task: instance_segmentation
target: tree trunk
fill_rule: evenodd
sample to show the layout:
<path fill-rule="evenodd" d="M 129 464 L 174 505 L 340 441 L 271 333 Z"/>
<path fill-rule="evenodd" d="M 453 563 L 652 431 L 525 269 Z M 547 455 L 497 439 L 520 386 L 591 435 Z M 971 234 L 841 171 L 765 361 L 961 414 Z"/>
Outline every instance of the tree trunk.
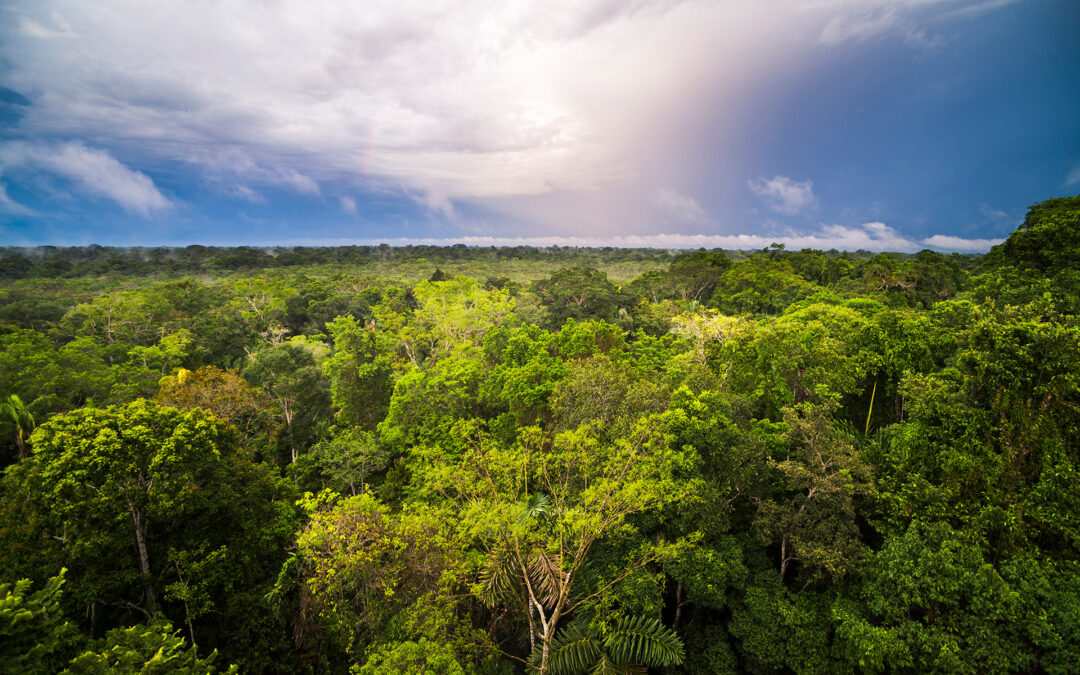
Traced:
<path fill-rule="evenodd" d="M 126 498 L 133 520 L 137 548 L 139 556 L 140 570 L 146 596 L 147 610 L 151 616 L 156 615 L 157 611 L 155 593 L 150 579 L 151 575 L 146 540 L 146 526 L 143 520 L 141 512 L 136 508 L 130 498 Z"/>
<path fill-rule="evenodd" d="M 683 606 L 687 603 L 684 600 L 684 591 L 682 581 L 677 582 L 676 595 L 676 609 L 674 619 L 672 624 L 673 628 L 678 626 L 680 620 Z"/>
<path fill-rule="evenodd" d="M 790 560 L 787 555 L 787 536 L 783 535 L 781 543 L 781 551 L 780 574 L 781 583 L 783 583 L 785 579 L 787 566 Z"/>
<path fill-rule="evenodd" d="M 561 597 L 547 622 L 544 626 L 544 631 L 541 636 L 542 644 L 542 656 L 540 670 L 541 675 L 547 675 L 550 664 L 550 657 L 551 645 L 554 639 L 558 625 L 564 606 L 564 600 Z"/>

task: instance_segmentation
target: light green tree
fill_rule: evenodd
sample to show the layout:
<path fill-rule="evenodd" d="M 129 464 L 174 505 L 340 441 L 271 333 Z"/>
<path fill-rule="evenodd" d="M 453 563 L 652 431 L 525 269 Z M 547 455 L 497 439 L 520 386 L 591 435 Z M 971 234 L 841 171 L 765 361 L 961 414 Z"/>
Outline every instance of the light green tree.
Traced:
<path fill-rule="evenodd" d="M 672 448 L 658 418 L 644 418 L 627 436 L 603 443 L 587 426 L 551 437 L 534 427 L 522 430 L 519 440 L 508 447 L 491 440 L 477 426 L 466 423 L 458 431 L 472 439 L 472 449 L 458 462 L 432 468 L 425 478 L 425 488 L 451 498 L 448 505 L 485 557 L 475 592 L 490 604 L 520 613 L 527 625 L 535 666 L 541 673 L 551 672 L 553 653 L 560 627 L 574 612 L 597 602 L 612 588 L 656 557 L 649 546 L 630 550 L 619 572 L 590 586 L 582 583 L 592 550 L 600 543 L 626 535 L 630 517 L 676 502 L 687 490 L 687 476 L 695 464 L 695 454 Z"/>

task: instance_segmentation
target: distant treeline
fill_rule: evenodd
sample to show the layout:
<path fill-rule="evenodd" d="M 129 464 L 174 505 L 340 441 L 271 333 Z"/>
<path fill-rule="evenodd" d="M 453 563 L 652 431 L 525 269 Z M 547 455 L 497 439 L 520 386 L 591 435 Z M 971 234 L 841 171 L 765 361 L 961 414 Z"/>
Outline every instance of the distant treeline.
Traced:
<path fill-rule="evenodd" d="M 688 252 L 672 249 L 553 246 L 542 247 L 526 246 L 394 246 L 383 244 L 371 246 L 201 246 L 196 244 L 182 247 L 50 246 L 20 247 L 0 247 L 0 279 L 25 279 L 38 277 L 69 278 L 117 273 L 127 275 L 144 275 L 161 273 L 222 272 L 320 265 L 362 265 L 375 262 L 403 262 L 421 259 L 437 263 L 490 260 L 558 260 L 561 265 L 601 265 L 617 263 L 649 262 L 667 264 Z M 803 249 L 802 253 L 815 253 L 830 258 L 868 260 L 876 255 L 870 251 L 820 251 Z M 794 255 L 775 243 L 771 248 L 758 251 L 725 251 L 735 261 L 759 253 Z M 973 269 L 981 256 L 952 254 L 963 269 Z M 902 260 L 912 258 L 914 254 L 890 253 L 891 258 Z"/>
<path fill-rule="evenodd" d="M 671 259 L 671 254 L 663 250 L 604 248 L 593 249 L 555 247 L 539 248 L 524 246 L 513 247 L 421 246 L 394 247 L 383 244 L 375 246 L 290 247 L 218 247 L 195 245 L 184 247 L 60 247 L 48 246 L 0 249 L 0 278 L 14 278 L 98 275 L 116 272 L 126 274 L 148 274 L 164 270 L 179 272 L 244 270 L 319 265 L 361 265 L 373 262 L 399 262 L 424 258 L 431 261 L 490 260 L 538 260 L 556 257 L 568 263 L 591 264 L 610 262 Z"/>

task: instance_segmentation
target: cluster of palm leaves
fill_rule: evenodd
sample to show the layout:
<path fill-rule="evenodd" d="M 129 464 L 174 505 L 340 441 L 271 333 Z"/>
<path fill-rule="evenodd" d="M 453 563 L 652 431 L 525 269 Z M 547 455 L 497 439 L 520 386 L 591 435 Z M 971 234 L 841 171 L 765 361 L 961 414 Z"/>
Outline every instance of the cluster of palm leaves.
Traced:
<path fill-rule="evenodd" d="M 552 645 L 549 668 L 551 675 L 576 675 L 582 673 L 597 675 L 627 675 L 646 672 L 647 668 L 680 665 L 684 658 L 683 645 L 675 632 L 655 619 L 639 616 L 625 616 L 616 620 L 612 626 L 602 629 L 598 621 L 575 620 L 561 628 Z M 534 651 L 532 661 L 538 664 L 538 653 Z"/>
<path fill-rule="evenodd" d="M 565 574 L 561 556 L 537 546 L 526 552 L 506 547 L 492 553 L 480 575 L 479 595 L 491 606 L 501 597 L 522 592 L 522 571 L 526 572 L 528 584 L 545 608 L 552 607 L 559 601 L 569 577 L 577 578 L 570 591 L 576 598 L 565 606 L 574 618 L 561 627 L 551 643 L 547 673 L 554 675 L 577 675 L 583 673 L 598 675 L 628 675 L 645 672 L 649 667 L 663 667 L 681 664 L 684 658 L 683 645 L 676 633 L 655 619 L 639 616 L 623 616 L 611 621 L 602 621 L 579 603 L 582 595 L 595 585 L 594 572 L 586 562 L 576 569 L 576 574 Z M 542 493 L 532 493 L 519 504 L 518 525 L 546 517 L 551 508 L 550 498 Z M 542 649 L 538 640 L 529 659 L 534 669 L 541 670 Z"/>
<path fill-rule="evenodd" d="M 0 427 L 4 436 L 9 437 L 13 436 L 21 458 L 27 454 L 26 440 L 35 425 L 34 417 L 29 408 L 17 395 L 12 394 L 6 397 L 0 404 Z"/>

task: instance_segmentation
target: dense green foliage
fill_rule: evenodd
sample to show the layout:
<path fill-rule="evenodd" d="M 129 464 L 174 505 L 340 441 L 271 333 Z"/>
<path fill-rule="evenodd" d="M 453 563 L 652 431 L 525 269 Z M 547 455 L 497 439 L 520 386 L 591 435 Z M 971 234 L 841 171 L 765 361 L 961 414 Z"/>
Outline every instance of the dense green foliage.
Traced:
<path fill-rule="evenodd" d="M 767 250 L 755 252 L 348 247 L 332 249 L 6 249 L 0 260 L 0 576 L 0 672 L 261 672 L 410 673 L 849 672 L 1071 672 L 1080 655 L 1080 197 L 1049 200 L 1032 208 L 1022 227 L 985 257 Z"/>

